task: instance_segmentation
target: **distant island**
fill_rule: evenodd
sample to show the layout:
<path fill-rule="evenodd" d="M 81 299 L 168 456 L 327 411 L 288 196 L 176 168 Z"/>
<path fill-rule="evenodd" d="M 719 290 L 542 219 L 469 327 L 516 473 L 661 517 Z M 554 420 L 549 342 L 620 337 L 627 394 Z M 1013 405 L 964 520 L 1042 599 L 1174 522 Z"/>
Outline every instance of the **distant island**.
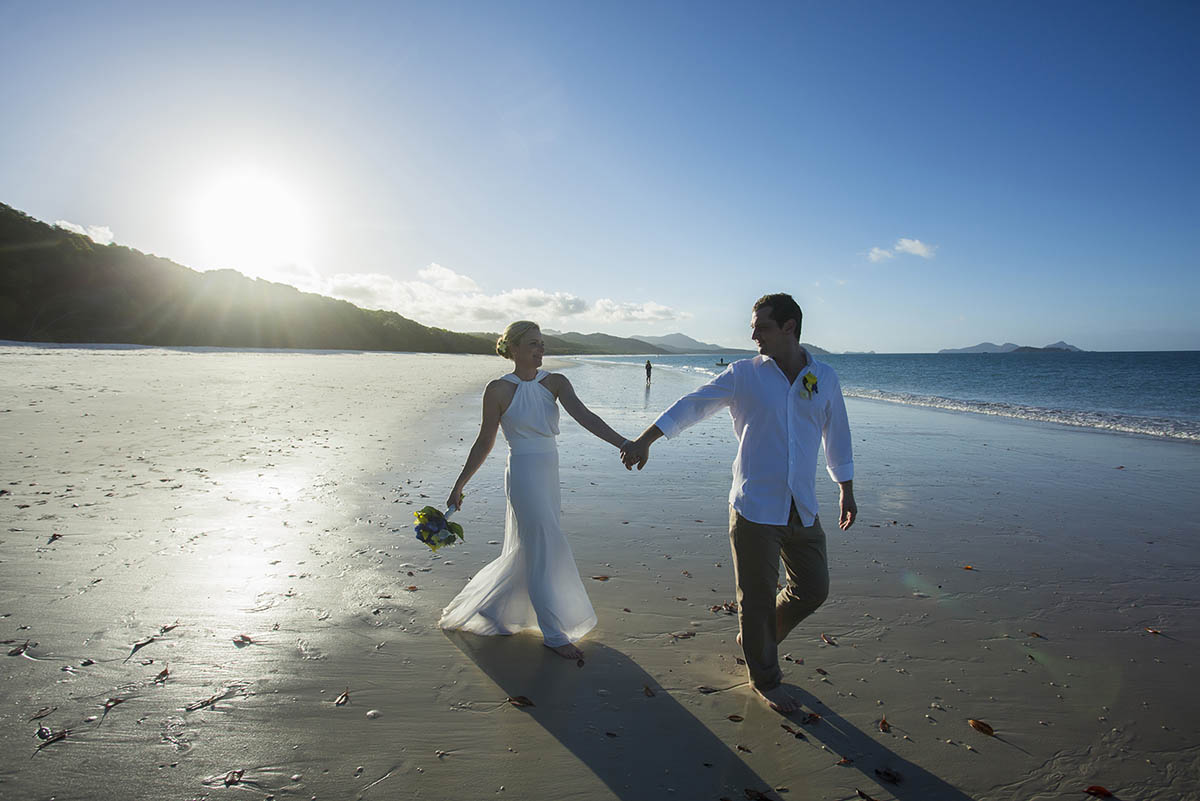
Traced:
<path fill-rule="evenodd" d="M 53 227 L 0 202 L 0 340 L 27 342 L 128 344 L 142 345 L 468 353 L 493 354 L 498 333 L 464 333 L 422 325 L 392 311 L 363 309 L 348 302 L 300 291 L 292 286 L 248 277 L 232 270 L 197 271 L 166 259 L 115 244 L 99 245 L 86 236 Z M 661 343 L 601 334 L 569 333 L 545 336 L 548 355 L 603 354 L 743 353 L 702 343 L 680 334 L 649 338 Z"/>
<path fill-rule="evenodd" d="M 1019 346 L 1009 341 L 1000 346 L 990 342 L 984 342 L 971 347 L 954 349 L 942 349 L 937 352 L 941 354 L 985 353 L 990 354 L 996 354 L 1016 352 L 1082 352 L 1082 349 L 1061 341 L 1043 347 Z"/>

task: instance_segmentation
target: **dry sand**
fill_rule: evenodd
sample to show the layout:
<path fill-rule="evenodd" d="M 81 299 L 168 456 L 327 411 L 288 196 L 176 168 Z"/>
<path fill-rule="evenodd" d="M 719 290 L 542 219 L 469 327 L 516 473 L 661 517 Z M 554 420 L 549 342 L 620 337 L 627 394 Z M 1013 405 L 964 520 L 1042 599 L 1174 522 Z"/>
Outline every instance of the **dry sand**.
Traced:
<path fill-rule="evenodd" d="M 0 739 L 0 799 L 97 798 L 744 799 L 756 791 L 781 799 L 982 799 L 1069 799 L 1098 784 L 1129 800 L 1200 798 L 1200 732 L 1194 676 L 1200 640 L 1195 446 L 865 402 L 851 402 L 861 520 L 848 534 L 830 530 L 832 597 L 784 643 L 786 679 L 805 702 L 805 713 L 785 720 L 754 700 L 736 661 L 736 620 L 721 607 L 733 597 L 725 527 L 731 438 L 727 419 L 715 418 L 656 448 L 643 474 L 620 470 L 615 453 L 564 418 L 561 440 L 564 522 L 601 623 L 585 641 L 582 668 L 549 653 L 534 636 L 480 638 L 437 630 L 437 613 L 472 573 L 500 552 L 503 444 L 475 479 L 460 517 L 469 540 L 435 558 L 411 536 L 411 511 L 443 500 L 476 431 L 481 386 L 505 370 L 500 359 L 470 356 L 85 350 L 0 347 L 0 490 Z M 592 365 L 567 369 L 582 398 L 629 436 L 695 381 L 660 369 L 650 390 L 636 369 Z M 822 475 L 817 485 L 830 520 L 837 488 Z M 39 749 L 42 726 L 70 734 Z M 985 720 L 998 736 L 973 731 L 966 719 Z M 527 696 L 536 706 L 517 708 L 509 696 Z"/>

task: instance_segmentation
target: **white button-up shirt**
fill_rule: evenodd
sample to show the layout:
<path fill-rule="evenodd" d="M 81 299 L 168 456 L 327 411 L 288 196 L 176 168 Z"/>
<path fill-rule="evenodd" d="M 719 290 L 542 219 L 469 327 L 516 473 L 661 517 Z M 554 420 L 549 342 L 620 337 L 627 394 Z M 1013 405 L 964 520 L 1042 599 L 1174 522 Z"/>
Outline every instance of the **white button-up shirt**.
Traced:
<path fill-rule="evenodd" d="M 818 447 L 823 443 L 829 476 L 838 483 L 853 479 L 852 443 L 845 405 L 837 375 L 830 366 L 809 357 L 807 366 L 791 384 L 774 360 L 761 356 L 734 362 L 720 376 L 677 401 L 658 418 L 654 424 L 670 439 L 690 426 L 728 407 L 739 446 L 733 465 L 733 480 L 729 500 L 735 511 L 752 522 L 781 526 L 788 522 L 793 501 L 804 525 L 811 526 L 818 513 L 815 480 Z M 817 383 L 810 395 L 805 388 L 805 375 L 812 373 Z"/>

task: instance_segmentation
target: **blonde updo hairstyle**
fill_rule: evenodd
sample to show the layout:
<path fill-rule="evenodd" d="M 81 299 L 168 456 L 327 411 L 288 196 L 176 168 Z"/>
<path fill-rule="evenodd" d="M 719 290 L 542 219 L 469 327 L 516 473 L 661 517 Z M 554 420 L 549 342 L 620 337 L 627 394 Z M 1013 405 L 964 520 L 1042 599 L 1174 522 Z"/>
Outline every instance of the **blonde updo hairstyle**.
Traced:
<path fill-rule="evenodd" d="M 506 358 L 512 358 L 511 348 L 517 345 L 528 332 L 539 328 L 537 323 L 526 320 L 519 320 L 508 325 L 504 332 L 498 339 L 496 345 L 496 354 Z"/>

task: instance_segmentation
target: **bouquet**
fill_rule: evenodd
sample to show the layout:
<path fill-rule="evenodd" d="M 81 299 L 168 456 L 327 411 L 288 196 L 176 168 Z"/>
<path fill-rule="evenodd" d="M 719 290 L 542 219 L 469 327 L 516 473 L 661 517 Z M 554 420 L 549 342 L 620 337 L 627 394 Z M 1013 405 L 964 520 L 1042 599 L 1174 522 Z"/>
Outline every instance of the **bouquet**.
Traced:
<path fill-rule="evenodd" d="M 464 531 L 462 525 L 447 520 L 457 509 L 453 504 L 444 514 L 433 506 L 427 506 L 413 513 L 418 522 L 414 529 L 416 533 L 416 538 L 427 545 L 435 552 L 441 547 L 453 544 L 458 540 L 464 540 Z"/>

